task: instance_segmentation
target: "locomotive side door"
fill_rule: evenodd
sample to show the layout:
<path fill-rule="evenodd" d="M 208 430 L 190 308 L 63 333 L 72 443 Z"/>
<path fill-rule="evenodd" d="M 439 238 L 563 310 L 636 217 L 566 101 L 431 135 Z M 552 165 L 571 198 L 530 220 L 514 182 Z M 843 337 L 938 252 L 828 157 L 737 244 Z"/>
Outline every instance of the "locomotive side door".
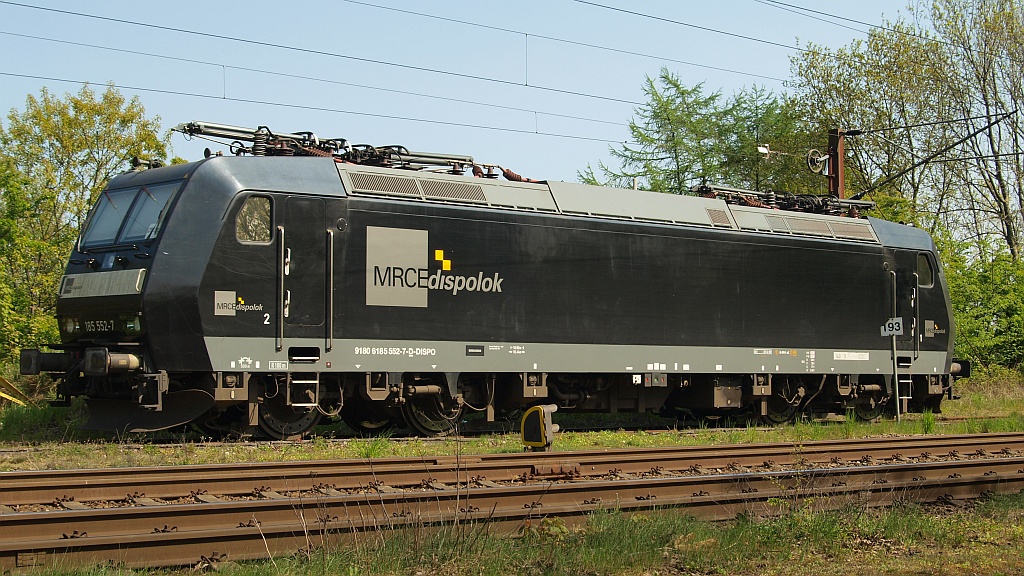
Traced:
<path fill-rule="evenodd" d="M 918 335 L 921 328 L 920 305 L 921 276 L 919 272 L 919 252 L 910 250 L 887 250 L 886 259 L 888 266 L 891 314 L 890 318 L 882 327 L 882 335 L 891 338 L 892 363 L 893 376 L 890 382 L 890 392 L 896 396 L 896 415 L 899 422 L 901 414 L 907 410 L 909 401 L 913 398 L 913 365 L 920 353 L 920 339 Z"/>
<path fill-rule="evenodd" d="M 920 324 L 919 311 L 919 299 L 920 281 L 917 269 L 918 252 L 906 250 L 896 250 L 894 254 L 895 286 L 890 287 L 894 291 L 895 305 L 892 318 L 901 319 L 902 325 L 901 335 L 897 330 L 896 342 L 899 364 L 903 366 L 909 366 L 918 354 L 918 333 Z"/>
<path fill-rule="evenodd" d="M 322 199 L 297 196 L 289 196 L 283 201 L 284 206 L 277 224 L 278 249 L 279 315 L 278 350 L 283 347 L 282 339 L 292 337 L 323 337 L 323 326 L 325 317 L 326 299 L 326 265 L 329 235 L 326 230 L 325 217 L 325 204 Z"/>

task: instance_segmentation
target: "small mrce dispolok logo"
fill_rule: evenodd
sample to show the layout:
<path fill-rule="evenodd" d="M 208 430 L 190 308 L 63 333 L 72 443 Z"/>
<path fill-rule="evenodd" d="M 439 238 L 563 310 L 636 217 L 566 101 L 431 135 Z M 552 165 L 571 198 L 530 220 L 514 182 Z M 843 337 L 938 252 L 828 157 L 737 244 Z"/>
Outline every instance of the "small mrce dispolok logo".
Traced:
<path fill-rule="evenodd" d="M 468 292 L 501 293 L 504 280 L 499 273 L 478 271 L 474 273 L 464 274 L 447 273 L 453 270 L 453 261 L 445 257 L 444 250 L 438 249 L 431 251 L 429 245 L 428 230 L 386 228 L 367 226 L 367 251 L 366 304 L 376 306 L 427 307 L 429 291 L 441 291 L 455 296 Z"/>
<path fill-rule="evenodd" d="M 247 304 L 242 297 L 236 295 L 236 291 L 215 291 L 214 296 L 214 301 L 215 315 L 230 316 L 235 316 L 237 311 L 263 311 L 263 304 Z"/>

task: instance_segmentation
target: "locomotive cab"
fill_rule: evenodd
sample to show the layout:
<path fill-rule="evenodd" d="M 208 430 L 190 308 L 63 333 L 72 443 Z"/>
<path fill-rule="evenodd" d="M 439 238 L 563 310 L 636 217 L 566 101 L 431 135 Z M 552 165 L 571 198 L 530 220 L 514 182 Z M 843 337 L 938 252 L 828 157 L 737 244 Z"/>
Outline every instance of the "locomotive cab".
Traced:
<path fill-rule="evenodd" d="M 160 241 L 174 205 L 185 186 L 194 164 L 127 173 L 114 179 L 98 197 L 75 244 L 59 286 L 56 315 L 62 343 L 50 346 L 57 353 L 30 349 L 21 351 L 21 373 L 28 374 L 47 372 L 59 380 L 57 391 L 62 404 L 77 396 L 87 396 L 90 412 L 89 428 L 128 431 L 140 429 L 131 423 L 142 418 L 151 422 L 143 429 L 159 429 L 190 421 L 213 401 L 199 389 L 169 395 L 179 386 L 165 370 L 158 370 L 149 342 L 154 326 L 147 314 L 151 277 L 160 260 Z"/>

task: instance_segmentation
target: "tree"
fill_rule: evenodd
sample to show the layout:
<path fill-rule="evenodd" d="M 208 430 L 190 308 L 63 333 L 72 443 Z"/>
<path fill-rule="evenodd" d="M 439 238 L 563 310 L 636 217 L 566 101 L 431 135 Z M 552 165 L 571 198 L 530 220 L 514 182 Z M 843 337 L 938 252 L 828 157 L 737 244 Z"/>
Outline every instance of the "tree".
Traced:
<path fill-rule="evenodd" d="M 706 182 L 720 162 L 714 144 L 719 139 L 724 112 L 718 105 L 721 95 L 717 93 L 705 95 L 701 84 L 691 87 L 684 86 L 678 77 L 663 68 L 657 82 L 648 76 L 643 87 L 649 102 L 635 111 L 638 117 L 630 120 L 629 126 L 633 144 L 624 144 L 621 149 L 610 148 L 610 154 L 622 163 L 618 171 L 600 163 L 599 168 L 608 184 L 623 187 L 633 187 L 633 180 L 637 179 L 639 187 L 654 191 L 682 194 L 689 190 L 691 185 Z M 590 167 L 580 175 L 582 182 L 599 183 Z"/>
<path fill-rule="evenodd" d="M 866 134 L 848 140 L 847 187 L 853 191 L 873 189 L 947 141 L 944 125 L 920 126 L 948 116 L 946 101 L 934 97 L 941 90 L 942 80 L 933 43 L 914 29 L 902 23 L 885 23 L 886 30 L 873 30 L 866 41 L 856 41 L 834 52 L 812 44 L 793 63 L 793 86 L 807 118 L 821 129 L 860 129 Z M 894 220 L 917 221 L 919 216 L 917 208 L 928 182 L 939 174 L 916 171 L 877 190 L 874 197 L 887 217 Z M 890 200 L 886 197 L 895 197 L 906 202 Z"/>
<path fill-rule="evenodd" d="M 67 257 L 93 202 L 111 177 L 128 169 L 132 156 L 165 159 L 168 139 L 158 136 L 159 118 L 147 119 L 142 105 L 136 97 L 128 101 L 111 85 L 99 97 L 88 85 L 60 100 L 44 88 L 38 97 L 28 95 L 24 111 L 10 110 L 6 127 L 0 124 L 0 166 L 2 170 L 0 205 L 0 259 L 8 272 L 1 281 L 0 298 L 4 298 L 5 330 L 10 318 L 19 318 L 19 345 L 34 342 L 36 336 L 52 338 L 56 333 L 53 315 L 58 284 Z"/>
<path fill-rule="evenodd" d="M 16 254 L 16 248 L 19 244 L 19 222 L 28 216 L 28 208 L 23 191 L 23 179 L 13 168 L 10 162 L 0 160 L 0 253 L 5 257 Z M 0 282 L 0 361 L 10 361 L 13 357 L 13 351 L 17 349 L 25 337 L 31 335 L 34 331 L 25 313 L 28 307 L 13 291 L 13 283 L 8 279 L 13 273 L 9 267 L 8 277 Z"/>
<path fill-rule="evenodd" d="M 802 158 L 810 140 L 797 116 L 795 104 L 756 87 L 743 91 L 726 100 L 719 92 L 705 94 L 702 84 L 687 86 L 666 69 L 662 69 L 657 80 L 647 77 L 644 88 L 648 103 L 637 109 L 635 118 L 630 121 L 631 143 L 609 151 L 622 164 L 618 169 L 599 164 L 597 174 L 591 166 L 577 175 L 582 182 L 630 188 L 635 178 L 639 188 L 655 191 L 683 194 L 696 184 L 718 184 L 757 189 L 788 189 L 810 185 L 812 181 Z M 782 153 L 765 160 L 756 150 L 763 143 Z"/>
<path fill-rule="evenodd" d="M 809 171 L 806 163 L 806 154 L 813 149 L 824 149 L 827 142 L 827 131 L 810 132 L 796 102 L 787 96 L 777 96 L 763 88 L 754 86 L 737 92 L 731 99 L 724 132 L 719 143 L 723 157 L 719 178 L 723 184 L 755 190 L 769 189 L 799 193 L 827 193 L 827 180 Z M 757 150 L 762 145 L 768 146 L 767 157 Z"/>
<path fill-rule="evenodd" d="M 1024 262 L 1012 260 L 1005 251 L 991 258 L 978 258 L 968 264 L 965 255 L 968 251 L 947 247 L 945 261 L 952 302 L 956 320 L 956 352 L 961 357 L 970 358 L 985 367 L 1000 366 L 1019 370 L 1024 367 Z"/>
<path fill-rule="evenodd" d="M 928 15 L 943 40 L 945 60 L 951 64 L 946 69 L 951 87 L 949 99 L 956 113 L 966 119 L 958 133 L 981 132 L 966 141 L 963 151 L 972 164 L 964 171 L 971 176 L 965 183 L 971 194 L 969 200 L 987 226 L 974 232 L 979 239 L 995 231 L 1003 241 L 1006 250 L 1014 261 L 1021 261 L 1024 223 L 1024 205 L 1021 188 L 1024 183 L 1024 158 L 1021 154 L 1024 143 L 1024 120 L 1014 113 L 1024 104 L 1021 84 L 1024 79 L 1024 66 L 1020 59 L 1024 54 L 1024 10 L 1019 3 L 1007 0 L 935 0 Z M 996 123 L 991 121 L 1004 115 L 1006 120 Z"/>
<path fill-rule="evenodd" d="M 1006 250 L 1014 261 L 1021 259 L 1024 216 L 1021 199 L 1024 171 L 1024 119 L 1008 114 L 1024 105 L 1021 92 L 1024 46 L 1024 9 L 1011 0 L 933 0 L 929 8 L 909 12 L 913 20 L 890 21 L 870 32 L 868 38 L 835 51 L 812 45 L 792 62 L 793 86 L 807 117 L 819 127 L 863 129 L 865 134 L 849 140 L 848 188 L 872 191 L 872 198 L 888 211 L 885 216 L 926 226 L 934 233 L 945 228 L 979 255 Z M 950 145 L 950 151 L 898 177 L 905 169 Z"/>

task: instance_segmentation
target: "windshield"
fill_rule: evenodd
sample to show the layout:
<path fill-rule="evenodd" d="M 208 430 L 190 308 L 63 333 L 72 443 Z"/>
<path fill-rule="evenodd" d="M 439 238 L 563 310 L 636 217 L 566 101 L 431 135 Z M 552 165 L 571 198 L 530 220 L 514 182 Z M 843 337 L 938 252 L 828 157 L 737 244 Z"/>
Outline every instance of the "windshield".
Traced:
<path fill-rule="evenodd" d="M 106 246 L 137 243 L 154 238 L 158 233 L 169 202 L 181 183 L 176 182 L 131 188 L 103 191 L 87 223 L 81 242 L 82 249 Z"/>

